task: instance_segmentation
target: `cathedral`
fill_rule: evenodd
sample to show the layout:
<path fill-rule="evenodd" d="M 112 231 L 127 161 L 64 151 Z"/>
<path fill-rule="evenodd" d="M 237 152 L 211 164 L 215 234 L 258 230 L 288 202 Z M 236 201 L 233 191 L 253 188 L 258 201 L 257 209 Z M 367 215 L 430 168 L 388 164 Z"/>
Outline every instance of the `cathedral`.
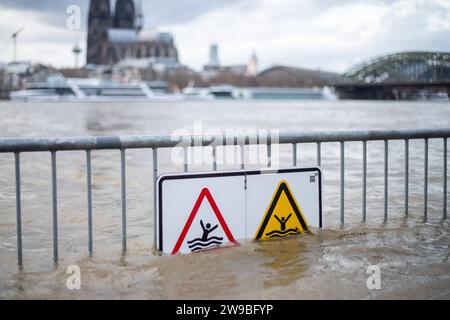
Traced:
<path fill-rule="evenodd" d="M 147 32 L 142 30 L 142 18 L 141 8 L 132 0 L 117 0 L 111 5 L 110 0 L 90 0 L 88 23 L 87 56 L 86 60 L 87 64 L 104 65 L 113 65 L 124 59 L 154 58 L 158 60 L 165 61 L 178 62 L 178 53 L 174 43 L 172 35 L 168 33 Z"/>

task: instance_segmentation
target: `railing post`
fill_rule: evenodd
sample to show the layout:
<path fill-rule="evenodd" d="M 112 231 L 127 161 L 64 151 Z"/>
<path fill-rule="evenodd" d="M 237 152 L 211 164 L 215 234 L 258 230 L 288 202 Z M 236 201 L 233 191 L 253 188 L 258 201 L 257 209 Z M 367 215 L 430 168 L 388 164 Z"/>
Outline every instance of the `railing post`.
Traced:
<path fill-rule="evenodd" d="M 93 253 L 93 242 L 92 219 L 92 179 L 91 156 L 91 150 L 86 150 L 86 156 L 87 188 L 87 192 L 88 214 L 88 246 L 89 256 L 92 257 Z"/>
<path fill-rule="evenodd" d="M 443 200 L 443 219 L 444 221 L 447 217 L 447 138 L 444 138 L 443 141 L 444 145 L 443 156 L 443 191 L 444 195 Z"/>
<path fill-rule="evenodd" d="M 244 144 L 240 146 L 241 163 L 241 170 L 244 170 L 245 168 L 245 144 Z"/>
<path fill-rule="evenodd" d="M 20 152 L 15 152 L 15 174 L 16 196 L 16 221 L 17 243 L 17 262 L 20 270 L 23 268 L 22 243 L 22 230 L 21 207 L 21 189 L 20 158 Z"/>
<path fill-rule="evenodd" d="M 341 167 L 340 171 L 341 179 L 341 201 L 340 208 L 341 220 L 341 224 L 343 225 L 345 221 L 344 217 L 345 201 L 345 197 L 344 199 L 345 193 L 345 146 L 344 141 L 340 141 L 340 161 Z"/>
<path fill-rule="evenodd" d="M 293 166 L 296 167 L 297 167 L 297 144 L 295 143 L 292 144 L 293 150 Z"/>
<path fill-rule="evenodd" d="M 122 218 L 122 254 L 125 255 L 127 251 L 127 242 L 126 221 L 127 221 L 126 216 L 126 156 L 125 149 L 121 149 L 121 196 Z"/>
<path fill-rule="evenodd" d="M 183 171 L 186 172 L 188 172 L 188 147 L 184 147 L 183 149 L 184 159 Z"/>
<path fill-rule="evenodd" d="M 366 203 L 367 197 L 367 141 L 363 141 L 363 183 L 362 198 L 363 202 L 362 211 L 362 221 L 366 223 L 366 213 L 367 201 Z"/>
<path fill-rule="evenodd" d="M 156 232 L 157 224 L 157 195 L 156 191 L 157 187 L 158 167 L 157 163 L 158 163 L 157 147 L 152 149 L 153 153 L 153 201 L 154 221 L 154 244 L 155 250 L 157 247 L 157 230 Z"/>
<path fill-rule="evenodd" d="M 321 144 L 319 141 L 317 144 L 317 166 L 319 166 L 320 168 L 321 164 Z"/>
<path fill-rule="evenodd" d="M 428 139 L 425 139 L 424 144 L 424 219 L 427 219 L 428 195 L 428 141 L 429 143 Z"/>
<path fill-rule="evenodd" d="M 384 143 L 384 221 L 386 222 L 388 218 L 388 178 L 389 158 L 389 153 L 388 140 L 385 140 Z"/>
<path fill-rule="evenodd" d="M 214 145 L 212 149 L 213 163 L 213 171 L 217 171 L 217 147 L 215 146 Z"/>
<path fill-rule="evenodd" d="M 55 264 L 58 264 L 59 257 L 58 250 L 58 223 L 57 200 L 57 182 L 56 155 L 56 151 L 52 151 L 51 154 L 52 179 L 52 190 L 53 224 L 53 259 Z"/>
<path fill-rule="evenodd" d="M 409 207 L 409 141 L 407 138 L 405 141 L 405 216 L 408 216 L 409 212 L 408 213 Z"/>

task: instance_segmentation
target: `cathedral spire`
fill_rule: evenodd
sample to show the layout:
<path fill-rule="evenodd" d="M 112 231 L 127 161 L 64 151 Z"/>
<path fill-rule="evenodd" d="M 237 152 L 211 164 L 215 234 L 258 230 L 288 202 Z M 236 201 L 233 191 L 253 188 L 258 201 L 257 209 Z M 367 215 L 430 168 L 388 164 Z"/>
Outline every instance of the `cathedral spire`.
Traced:
<path fill-rule="evenodd" d="M 114 27 L 122 29 L 135 29 L 135 5 L 133 0 L 117 0 L 115 8 L 114 19 Z"/>
<path fill-rule="evenodd" d="M 88 21 L 87 60 L 86 58 L 88 64 L 100 64 L 101 44 L 105 39 L 106 37 L 107 30 L 111 25 L 111 17 L 110 4 L 109 0 L 91 0 L 90 4 Z"/>
<path fill-rule="evenodd" d="M 142 1 L 140 0 L 136 0 L 135 3 L 135 28 L 140 31 L 143 27 L 143 12 Z"/>
<path fill-rule="evenodd" d="M 109 0 L 91 0 L 90 2 L 89 15 L 89 22 L 90 22 L 97 19 L 104 21 L 109 21 L 111 12 Z"/>

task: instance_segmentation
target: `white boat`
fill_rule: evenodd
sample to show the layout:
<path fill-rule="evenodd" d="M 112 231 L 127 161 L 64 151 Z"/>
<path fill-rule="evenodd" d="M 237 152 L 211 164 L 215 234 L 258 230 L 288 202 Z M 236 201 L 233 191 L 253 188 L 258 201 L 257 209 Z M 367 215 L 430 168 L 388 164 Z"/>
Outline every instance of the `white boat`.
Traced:
<path fill-rule="evenodd" d="M 183 90 L 183 94 L 190 100 L 220 100 L 224 99 L 247 100 L 337 100 L 337 97 L 331 89 L 327 87 L 321 88 L 289 88 L 267 87 L 246 87 L 242 88 L 229 85 L 224 85 L 212 86 L 208 88 L 196 88 L 191 84 Z"/>
<path fill-rule="evenodd" d="M 70 100 L 76 97 L 71 94 L 65 95 L 58 94 L 54 88 L 44 88 L 40 89 L 36 88 L 37 89 L 28 89 L 24 90 L 14 91 L 10 93 L 10 99 L 14 101 L 55 101 Z"/>
<path fill-rule="evenodd" d="M 246 88 L 236 89 L 235 96 L 241 99 L 269 100 L 335 100 L 336 98 L 334 94 L 327 88 L 293 88 L 259 87 L 253 88 Z"/>
<path fill-rule="evenodd" d="M 420 90 L 418 91 L 409 93 L 405 95 L 405 99 L 407 100 L 416 101 L 448 101 L 450 100 L 448 95 L 444 92 L 430 92 L 427 90 Z"/>
<path fill-rule="evenodd" d="M 189 83 L 189 85 L 182 91 L 185 97 L 189 100 L 204 100 L 208 101 L 222 99 L 239 99 L 238 93 L 238 89 L 233 86 L 229 85 L 224 85 L 207 87 L 203 88 L 199 87 L 194 87 L 193 83 Z"/>
<path fill-rule="evenodd" d="M 447 93 L 443 92 L 440 92 L 436 93 L 430 93 L 426 94 L 426 96 L 427 100 L 434 101 L 449 101 L 450 99 Z"/>
<path fill-rule="evenodd" d="M 209 88 L 201 88 L 195 87 L 193 82 L 189 82 L 188 86 L 182 90 L 183 95 L 184 95 L 187 100 L 193 100 L 210 101 L 215 99 L 214 95 L 210 94 Z"/>
<path fill-rule="evenodd" d="M 239 89 L 231 85 L 220 85 L 216 86 L 213 86 L 209 87 L 209 93 L 217 99 L 236 99 L 240 98 L 239 93 Z"/>
<path fill-rule="evenodd" d="M 14 91 L 10 93 L 10 99 L 16 101 L 63 101 L 82 102 L 86 101 L 93 102 L 124 102 L 131 101 L 136 102 L 140 101 L 144 102 L 148 101 L 159 102 L 174 102 L 184 100 L 184 95 L 178 93 L 172 94 L 165 91 L 161 84 L 152 88 L 152 83 L 141 82 L 125 83 L 95 79 L 65 78 L 60 78 L 56 81 L 50 77 L 44 82 L 27 84 L 25 90 Z"/>

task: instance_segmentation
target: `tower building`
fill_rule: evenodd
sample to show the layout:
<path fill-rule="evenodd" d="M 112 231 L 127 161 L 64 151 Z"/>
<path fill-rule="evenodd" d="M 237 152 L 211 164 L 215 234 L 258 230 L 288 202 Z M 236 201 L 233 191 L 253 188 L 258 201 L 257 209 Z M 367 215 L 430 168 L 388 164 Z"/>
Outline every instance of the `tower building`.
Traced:
<path fill-rule="evenodd" d="M 210 46 L 209 57 L 209 65 L 214 67 L 218 67 L 220 65 L 219 60 L 218 46 L 217 44 L 213 44 Z"/>
<path fill-rule="evenodd" d="M 88 20 L 88 27 L 87 50 L 87 64 L 101 64 L 102 46 L 107 39 L 107 31 L 111 26 L 111 12 L 109 0 L 92 0 L 90 4 Z"/>
<path fill-rule="evenodd" d="M 89 9 L 88 24 L 87 57 L 87 64 L 106 65 L 113 65 L 125 59 L 153 58 L 171 62 L 178 62 L 178 52 L 175 46 L 173 38 L 170 33 L 149 32 L 145 31 L 141 32 L 142 26 L 142 11 L 140 7 L 140 2 L 136 2 L 132 0 L 116 0 L 113 12 L 109 0 L 91 0 Z"/>
<path fill-rule="evenodd" d="M 131 29 L 135 28 L 135 5 L 133 0 L 117 0 L 115 7 L 114 16 L 114 28 L 123 29 Z"/>

